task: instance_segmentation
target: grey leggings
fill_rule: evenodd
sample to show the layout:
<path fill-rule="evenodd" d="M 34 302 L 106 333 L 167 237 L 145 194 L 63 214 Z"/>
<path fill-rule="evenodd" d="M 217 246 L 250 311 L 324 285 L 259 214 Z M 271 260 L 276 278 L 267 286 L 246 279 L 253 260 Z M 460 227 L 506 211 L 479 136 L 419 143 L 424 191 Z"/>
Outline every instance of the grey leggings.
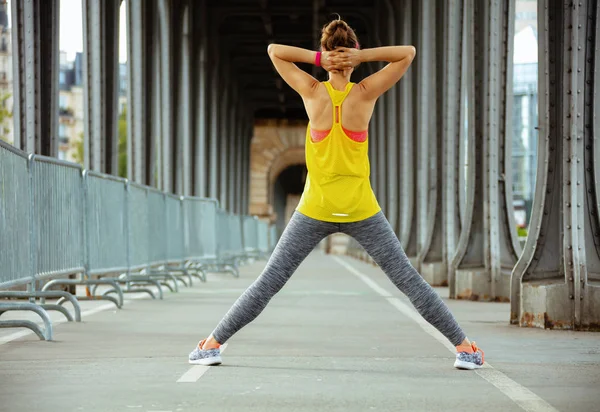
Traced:
<path fill-rule="evenodd" d="M 358 222 L 340 224 L 315 220 L 299 213 L 295 212 L 271 256 L 263 272 L 247 290 L 237 300 L 213 332 L 213 337 L 222 344 L 259 315 L 271 299 L 287 282 L 300 264 L 323 238 L 334 233 L 342 232 L 355 238 L 386 274 L 398 289 L 408 297 L 421 316 L 441 332 L 455 347 L 465 339 L 465 335 L 446 305 L 435 291 L 423 279 L 409 261 L 389 223 L 381 211 L 369 219 Z"/>

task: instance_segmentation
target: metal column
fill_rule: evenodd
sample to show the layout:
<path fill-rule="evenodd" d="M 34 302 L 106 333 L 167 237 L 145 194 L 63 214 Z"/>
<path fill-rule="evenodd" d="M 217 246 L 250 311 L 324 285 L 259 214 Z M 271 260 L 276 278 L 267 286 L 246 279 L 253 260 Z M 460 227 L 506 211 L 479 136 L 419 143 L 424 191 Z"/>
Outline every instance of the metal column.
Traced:
<path fill-rule="evenodd" d="M 413 20 L 420 23 L 415 27 L 416 33 L 417 55 L 412 70 L 416 79 L 415 86 L 414 106 L 417 110 L 415 120 L 413 152 L 413 169 L 416 173 L 413 180 L 415 198 L 414 205 L 416 211 L 413 216 L 410 226 L 410 234 L 406 247 L 406 251 L 413 265 L 419 270 L 419 256 L 422 252 L 427 240 L 429 195 L 431 158 L 435 159 L 436 148 L 432 147 L 432 140 L 435 135 L 435 115 L 431 109 L 434 105 L 434 89 L 431 84 L 435 83 L 434 66 L 433 62 L 434 58 L 435 41 L 434 36 L 435 5 L 434 0 L 424 0 L 413 3 Z"/>
<path fill-rule="evenodd" d="M 231 77 L 224 73 L 229 73 L 229 70 L 224 68 L 222 72 L 224 74 L 221 80 L 221 87 L 222 93 L 219 99 L 219 138 L 218 142 L 219 152 L 218 169 L 219 183 L 218 198 L 222 207 L 229 211 L 229 205 L 227 202 L 227 183 L 228 171 L 227 167 L 228 159 L 229 134 L 228 125 L 231 120 L 231 109 L 230 105 L 231 97 L 231 86 L 229 83 Z"/>
<path fill-rule="evenodd" d="M 388 208 L 387 195 L 386 144 L 388 139 L 386 125 L 387 97 L 378 100 L 372 119 L 375 131 L 374 138 L 374 169 L 375 174 L 374 181 L 375 185 L 374 189 L 383 212 L 387 215 L 389 212 Z M 374 30 L 376 43 L 379 47 L 383 45 L 381 39 L 383 32 L 383 28 L 381 22 L 383 19 L 383 12 L 381 5 L 386 0 L 379 0 L 375 2 L 375 26 Z M 383 63 L 379 62 L 375 64 L 375 70 L 380 70 L 384 67 Z"/>
<path fill-rule="evenodd" d="M 57 157 L 58 153 L 58 99 L 59 47 L 59 0 L 21 0 L 12 3 L 11 19 L 12 23 L 13 81 L 14 88 L 13 93 L 14 145 L 25 152 Z"/>
<path fill-rule="evenodd" d="M 171 40 L 172 27 L 171 10 L 171 4 L 169 0 L 157 0 L 158 8 L 158 13 L 160 44 L 160 70 L 161 108 L 160 112 L 162 147 L 162 185 L 161 189 L 168 192 L 172 192 L 174 187 L 173 170 L 173 124 L 172 91 L 174 80 L 172 71 L 173 67 L 173 60 Z"/>
<path fill-rule="evenodd" d="M 234 214 L 236 209 L 235 198 L 235 194 L 236 174 L 238 166 L 237 161 L 237 133 L 240 114 L 239 106 L 240 107 L 239 99 L 235 91 L 233 100 L 231 117 L 229 123 L 229 141 L 227 151 L 228 149 L 228 171 L 227 192 L 229 209 Z"/>
<path fill-rule="evenodd" d="M 468 29 L 464 34 L 469 39 L 467 54 L 469 61 L 468 105 L 469 115 L 469 144 L 473 145 L 475 158 L 468 172 L 465 219 L 453 263 L 455 271 L 451 270 L 449 280 L 451 297 L 476 300 L 508 301 L 510 294 L 510 274 L 520 250 L 512 215 L 512 188 L 506 177 L 510 174 L 510 157 L 505 156 L 505 129 L 510 120 L 511 103 L 509 97 L 512 81 L 512 49 L 514 30 L 514 0 L 503 1 L 495 0 L 468 0 L 466 7 Z"/>
<path fill-rule="evenodd" d="M 414 87 L 415 67 L 410 67 L 401 80 L 398 89 L 400 96 L 399 104 L 400 110 L 399 116 L 400 124 L 400 146 L 399 161 L 401 165 L 400 184 L 400 198 L 399 238 L 402 245 L 407 248 L 411 237 L 415 237 L 413 225 L 415 191 L 414 182 L 414 122 L 413 118 L 414 96 L 415 85 Z M 402 2 L 402 8 L 398 7 L 397 21 L 402 21 L 401 30 L 397 30 L 399 37 L 398 44 L 409 45 L 416 44 L 413 25 L 413 1 Z M 419 55 L 421 50 L 416 50 Z"/>
<path fill-rule="evenodd" d="M 399 115 L 397 109 L 397 98 L 398 98 L 397 85 L 385 93 L 386 119 L 386 140 L 387 144 L 386 153 L 387 158 L 386 165 L 387 183 L 386 187 L 387 211 L 387 217 L 395 233 L 399 234 L 398 220 L 399 216 L 398 203 L 398 138 L 399 138 L 397 126 Z M 396 44 L 396 23 L 395 19 L 396 13 L 391 0 L 384 0 L 387 17 L 385 26 L 386 32 L 385 41 L 390 45 Z"/>
<path fill-rule="evenodd" d="M 193 167 L 194 169 L 194 188 L 193 192 L 195 196 L 208 197 L 208 181 L 207 177 L 208 171 L 207 146 L 209 127 L 209 120 L 207 107 L 208 85 L 207 51 L 208 43 L 206 26 L 207 22 L 207 15 L 206 0 L 200 2 L 196 3 L 194 21 L 197 25 L 196 29 L 194 53 L 197 53 L 196 66 L 196 70 L 192 71 L 192 75 L 196 77 L 194 92 L 195 106 L 195 116 L 194 157 Z"/>
<path fill-rule="evenodd" d="M 254 126 L 254 122 L 252 116 L 247 124 L 247 128 L 243 145 L 244 150 L 243 155 L 243 182 L 244 192 L 244 197 L 242 213 L 247 215 L 249 212 L 249 208 L 250 200 L 249 196 L 250 192 L 250 172 L 251 162 L 250 164 L 251 143 L 253 136 Z"/>
<path fill-rule="evenodd" d="M 173 9 L 177 23 L 174 28 L 178 41 L 174 42 L 173 47 L 177 52 L 178 58 L 177 76 L 173 79 L 176 83 L 177 104 L 174 118 L 177 120 L 175 127 L 176 131 L 176 150 L 173 157 L 176 173 L 176 193 L 186 196 L 192 195 L 192 131 L 193 127 L 192 104 L 192 81 L 191 77 L 192 45 L 191 31 L 193 15 L 189 5 L 182 3 L 181 7 Z"/>
<path fill-rule="evenodd" d="M 210 59 L 217 62 L 212 65 L 210 72 L 210 126 L 209 149 L 209 161 L 208 165 L 209 181 L 208 193 L 211 198 L 218 199 L 218 166 L 219 112 L 219 100 L 221 93 L 219 85 L 219 75 L 220 65 L 218 62 L 218 52 L 215 47 L 211 52 L 212 58 Z"/>
<path fill-rule="evenodd" d="M 239 177 L 240 163 L 240 149 L 241 133 L 240 135 L 242 121 L 241 121 L 243 114 L 243 108 L 240 101 L 236 109 L 237 115 L 234 124 L 233 142 L 230 147 L 232 159 L 232 170 L 230 190 L 230 202 L 232 206 L 232 211 L 237 214 L 239 214 L 239 185 L 240 181 Z"/>
<path fill-rule="evenodd" d="M 84 42 L 83 63 L 84 121 L 84 166 L 88 169 L 99 171 L 110 174 L 118 174 L 118 111 L 119 75 L 119 24 L 120 0 L 83 0 L 82 4 L 83 14 L 83 36 Z"/>
<path fill-rule="evenodd" d="M 127 27 L 128 53 L 128 98 L 127 121 L 128 132 L 127 151 L 128 155 L 127 176 L 129 180 L 139 183 L 148 183 L 146 168 L 153 169 L 150 164 L 152 157 L 144 155 L 151 152 L 152 143 L 148 144 L 148 139 L 150 128 L 146 121 L 152 108 L 153 96 L 152 89 L 148 90 L 146 86 L 152 83 L 148 78 L 152 72 L 148 73 L 147 68 L 155 58 L 153 53 L 147 54 L 148 44 L 152 42 L 146 26 L 151 25 L 150 3 L 142 0 L 129 0 L 127 4 Z"/>
<path fill-rule="evenodd" d="M 540 0 L 538 4 L 539 48 L 539 139 L 536 187 L 528 237 L 522 254 L 512 274 L 511 301 L 511 323 L 526 327 L 536 327 L 552 329 L 599 330 L 600 325 L 600 232 L 598 194 L 600 187 L 600 147 L 594 134 L 599 128 L 599 105 L 596 97 L 600 86 L 597 70 L 599 64 L 600 28 L 598 24 L 600 10 L 596 1 L 563 2 L 562 7 L 555 7 L 554 1 Z"/>
<path fill-rule="evenodd" d="M 430 171 L 433 180 L 431 186 L 434 190 L 430 191 L 430 196 L 427 240 L 419 258 L 423 277 L 432 285 L 448 285 L 448 271 L 451 267 L 451 261 L 454 255 L 459 232 L 459 212 L 457 206 L 458 190 L 458 153 L 457 149 L 460 126 L 460 108 L 462 16 L 464 5 L 463 0 L 451 0 L 450 4 L 443 0 L 438 0 L 436 11 L 435 37 L 436 83 L 440 87 L 434 87 L 436 94 L 437 131 L 433 136 L 431 145 L 436 153 L 434 166 Z"/>

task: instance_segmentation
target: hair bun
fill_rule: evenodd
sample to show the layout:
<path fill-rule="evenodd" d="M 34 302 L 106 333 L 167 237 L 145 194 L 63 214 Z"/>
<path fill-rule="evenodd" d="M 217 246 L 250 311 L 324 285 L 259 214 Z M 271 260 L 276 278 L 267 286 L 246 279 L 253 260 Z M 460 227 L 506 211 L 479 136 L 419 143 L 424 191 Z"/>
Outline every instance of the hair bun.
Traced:
<path fill-rule="evenodd" d="M 358 43 L 358 40 L 354 31 L 344 20 L 336 19 L 325 25 L 322 30 L 321 43 L 321 48 L 324 50 L 333 50 L 339 47 L 355 48 Z"/>
<path fill-rule="evenodd" d="M 327 30 L 326 30 L 329 35 L 333 35 L 336 31 L 340 29 L 344 30 L 348 30 L 349 28 L 347 24 L 347 23 L 342 20 L 334 20 L 327 26 Z"/>

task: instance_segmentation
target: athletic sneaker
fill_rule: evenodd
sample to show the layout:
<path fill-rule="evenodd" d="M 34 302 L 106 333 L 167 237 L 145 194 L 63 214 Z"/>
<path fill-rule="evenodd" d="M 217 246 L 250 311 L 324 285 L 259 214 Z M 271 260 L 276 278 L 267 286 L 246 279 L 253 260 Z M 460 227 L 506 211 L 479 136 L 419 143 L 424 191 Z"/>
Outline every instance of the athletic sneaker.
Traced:
<path fill-rule="evenodd" d="M 478 348 L 475 342 L 471 342 L 471 346 L 457 346 L 456 349 L 457 349 L 456 360 L 454 366 L 459 369 L 465 369 L 470 370 L 477 369 L 481 368 L 484 362 L 484 352 Z"/>
<path fill-rule="evenodd" d="M 189 355 L 189 364 L 202 365 L 209 366 L 218 365 L 222 363 L 220 348 L 209 349 L 205 350 L 200 349 L 203 345 L 205 341 L 203 339 Z"/>

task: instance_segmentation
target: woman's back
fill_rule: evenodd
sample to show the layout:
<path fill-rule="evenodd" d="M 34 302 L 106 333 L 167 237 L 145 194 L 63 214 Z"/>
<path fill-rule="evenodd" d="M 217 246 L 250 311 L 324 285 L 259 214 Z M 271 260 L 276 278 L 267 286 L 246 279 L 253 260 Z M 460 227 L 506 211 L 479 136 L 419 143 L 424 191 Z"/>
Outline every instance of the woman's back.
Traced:
<path fill-rule="evenodd" d="M 367 101 L 361 94 L 361 85 L 355 85 L 350 91 L 341 106 L 341 123 L 344 128 L 352 131 L 361 132 L 367 130 L 374 107 L 374 101 Z M 318 88 L 312 97 L 304 101 L 311 128 L 318 131 L 331 130 L 334 121 L 333 112 L 333 106 L 330 95 L 324 82 L 319 84 Z M 343 91 L 347 84 L 339 85 L 330 83 L 334 90 Z"/>

